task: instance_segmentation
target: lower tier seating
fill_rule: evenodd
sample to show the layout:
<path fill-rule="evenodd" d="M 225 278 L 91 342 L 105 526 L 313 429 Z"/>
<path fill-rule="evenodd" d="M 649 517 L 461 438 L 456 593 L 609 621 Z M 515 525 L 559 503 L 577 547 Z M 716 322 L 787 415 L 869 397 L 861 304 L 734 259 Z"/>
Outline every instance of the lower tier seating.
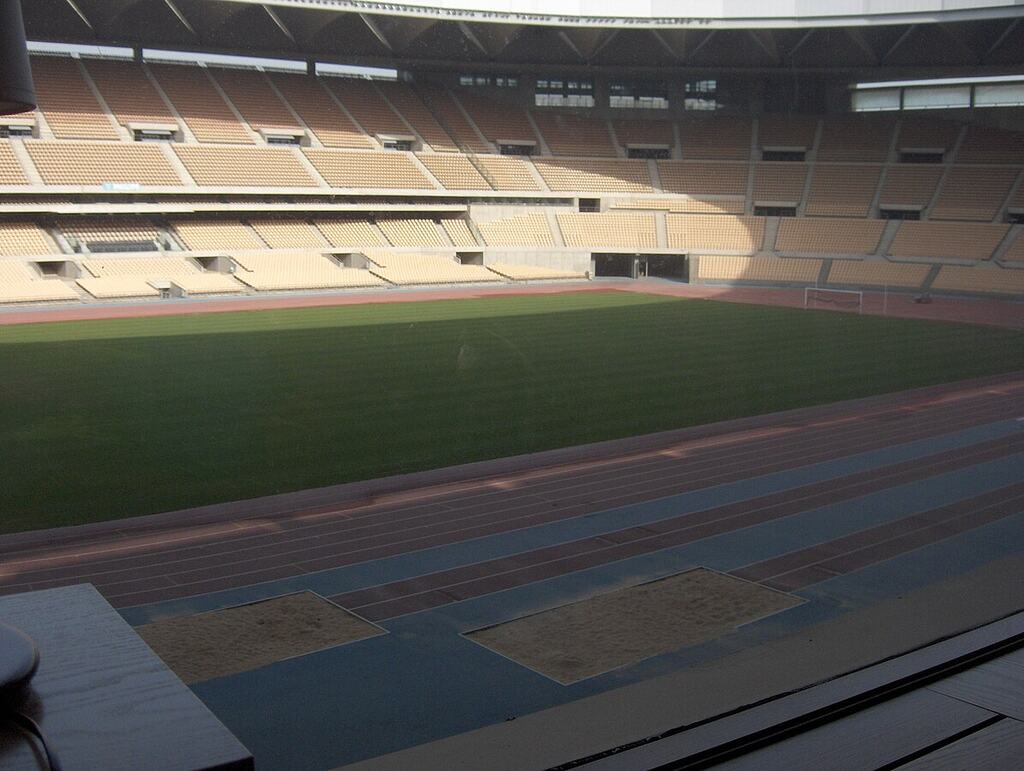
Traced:
<path fill-rule="evenodd" d="M 854 260 L 834 260 L 831 266 L 828 277 L 828 284 L 858 286 L 887 286 L 909 288 L 920 288 L 932 267 L 924 264 L 894 263 L 875 260 L 858 261 Z"/>
<path fill-rule="evenodd" d="M 444 284 L 461 283 L 493 282 L 501 280 L 497 274 L 480 265 L 462 265 L 452 257 L 440 255 L 401 253 L 382 251 L 367 251 L 367 257 L 374 263 L 370 268 L 371 272 L 391 284 L 400 285 Z"/>
<path fill-rule="evenodd" d="M 702 280 L 732 282 L 742 281 L 757 282 L 803 283 L 813 283 L 819 275 L 822 265 L 822 259 L 790 259 L 771 257 L 753 257 L 722 255 L 710 255 L 698 257 L 696 273 L 691 269 L 691 278 Z"/>

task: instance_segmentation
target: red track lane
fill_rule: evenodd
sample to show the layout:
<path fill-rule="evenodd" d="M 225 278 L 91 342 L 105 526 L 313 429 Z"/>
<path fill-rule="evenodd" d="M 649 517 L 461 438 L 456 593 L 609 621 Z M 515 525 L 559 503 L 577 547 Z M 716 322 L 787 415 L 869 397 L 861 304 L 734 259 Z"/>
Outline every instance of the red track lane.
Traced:
<path fill-rule="evenodd" d="M 736 503 L 704 510 L 521 554 L 336 596 L 331 599 L 371 620 L 378 620 L 530 583 L 547 578 L 736 531 L 957 469 L 967 467 L 1024 450 L 1024 437 L 1012 437 L 894 465 L 882 471 L 869 471 Z"/>
<path fill-rule="evenodd" d="M 235 556 L 238 562 L 271 555 L 257 550 L 260 544 L 272 544 L 279 553 L 283 544 L 291 544 L 296 552 L 305 544 L 322 547 L 328 535 L 351 540 L 353 536 L 393 536 L 396 525 L 446 524 L 459 519 L 454 515 L 468 507 L 472 510 L 463 520 L 481 515 L 471 513 L 485 507 L 489 518 L 511 523 L 509 515 L 525 509 L 526 513 L 557 508 L 558 519 L 573 514 L 569 507 L 580 504 L 580 497 L 568 494 L 575 489 L 583 490 L 584 505 L 595 500 L 606 506 L 651 498 L 653 493 L 694 489 L 806 463 L 809 458 L 820 460 L 880 445 L 898 437 L 905 441 L 915 438 L 914 423 L 926 423 L 925 436 L 978 420 L 1005 418 L 1004 405 L 975 407 L 970 402 L 960 405 L 955 417 L 944 421 L 932 413 L 935 407 L 914 413 L 881 411 L 876 414 L 890 424 L 897 415 L 905 417 L 886 429 L 844 420 L 842 429 L 826 430 L 837 421 L 826 421 L 824 431 L 814 434 L 804 431 L 799 439 L 792 436 L 752 442 L 739 453 L 734 446 L 688 459 L 674 451 L 668 458 L 626 463 L 619 467 L 535 484 L 523 489 L 483 493 L 440 504 L 384 512 L 387 521 L 358 528 L 364 518 L 381 518 L 381 512 L 349 514 L 322 524 L 278 527 L 270 534 L 239 536 L 228 530 L 218 544 L 219 552 L 212 554 L 208 545 L 150 551 L 145 557 L 102 558 L 112 551 L 88 549 L 69 555 L 9 560 L 0 575 L 18 573 L 35 583 L 66 578 L 67 569 L 44 567 L 71 559 L 78 561 L 95 555 L 89 574 L 75 571 L 79 579 L 107 583 L 119 574 L 128 580 L 149 577 L 144 570 L 158 564 L 164 555 L 180 569 L 190 565 L 224 566 L 234 547 L 242 547 Z M 653 472 L 640 469 L 654 465 L 673 473 L 667 484 L 664 474 L 652 477 Z M 728 472 L 714 473 L 728 460 Z M 550 498 L 549 490 L 559 495 L 557 499 Z M 312 519 L 323 520 L 326 515 L 318 514 Z M 777 449 L 784 440 L 785 450 Z"/>
<path fill-rule="evenodd" d="M 122 606 L 205 593 L 446 544 L 751 477 L 1013 417 L 1018 413 L 1024 380 L 1015 377 L 993 384 L 968 383 L 878 398 L 867 405 L 829 405 L 793 414 L 761 417 L 756 425 L 722 433 L 710 429 L 696 438 L 645 451 L 566 463 L 512 474 L 398 492 L 369 504 L 358 502 L 253 519 L 242 516 L 232 520 L 193 525 L 184 514 L 183 524 L 144 525 L 133 531 L 132 522 L 112 523 L 106 533 L 89 532 L 78 543 L 72 534 L 55 533 L 55 545 L 21 544 L 12 536 L 13 547 L 0 570 L 0 592 L 26 591 L 82 581 L 93 581 L 113 603 Z"/>

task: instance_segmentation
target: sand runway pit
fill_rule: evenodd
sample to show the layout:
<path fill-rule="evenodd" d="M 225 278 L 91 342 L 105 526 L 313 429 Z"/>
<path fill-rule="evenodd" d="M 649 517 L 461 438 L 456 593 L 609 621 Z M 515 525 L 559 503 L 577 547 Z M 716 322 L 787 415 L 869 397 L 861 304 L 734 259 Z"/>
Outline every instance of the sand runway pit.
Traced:
<path fill-rule="evenodd" d="M 698 568 L 655 581 L 615 591 L 468 633 L 467 638 L 563 684 L 570 684 L 663 653 L 716 639 L 740 626 L 803 603 L 800 598 L 703 568 Z"/>
<path fill-rule="evenodd" d="M 240 606 L 155 622 L 138 627 L 136 631 L 143 639 L 186 684 L 251 670 L 286 659 L 386 633 L 383 629 L 310 592 L 300 592 Z"/>

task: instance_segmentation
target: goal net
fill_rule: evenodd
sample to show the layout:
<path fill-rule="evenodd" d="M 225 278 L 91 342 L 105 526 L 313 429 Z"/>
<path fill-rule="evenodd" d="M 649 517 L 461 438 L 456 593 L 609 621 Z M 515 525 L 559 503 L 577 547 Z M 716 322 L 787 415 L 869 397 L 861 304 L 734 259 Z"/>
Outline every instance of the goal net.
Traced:
<path fill-rule="evenodd" d="M 849 312 L 854 312 L 859 314 L 863 312 L 863 292 L 856 290 L 825 289 L 816 287 L 806 287 L 804 294 L 804 309 L 822 309 L 839 310 Z"/>

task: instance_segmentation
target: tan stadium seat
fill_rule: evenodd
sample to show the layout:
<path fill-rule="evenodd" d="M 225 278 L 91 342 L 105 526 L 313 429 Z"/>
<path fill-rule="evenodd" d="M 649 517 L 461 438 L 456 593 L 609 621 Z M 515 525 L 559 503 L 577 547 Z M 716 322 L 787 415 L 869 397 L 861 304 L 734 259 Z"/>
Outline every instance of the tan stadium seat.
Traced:
<path fill-rule="evenodd" d="M 966 135 L 957 155 L 957 163 L 1017 164 L 1024 163 L 1024 132 L 1011 131 L 987 125 L 973 124 L 968 127 Z"/>
<path fill-rule="evenodd" d="M 710 215 L 679 215 L 671 214 L 666 217 L 669 247 L 691 250 L 713 250 L 751 253 L 760 250 L 764 239 L 765 218 L 752 216 Z"/>
<path fill-rule="evenodd" d="M 13 151 L 8 140 L 0 139 L 0 185 L 27 185 L 29 181 Z"/>
<path fill-rule="evenodd" d="M 31 65 L 38 106 L 55 137 L 65 139 L 92 139 L 117 140 L 119 136 L 102 107 L 87 84 L 77 61 L 73 58 L 60 56 L 31 56 Z"/>
<path fill-rule="evenodd" d="M 60 229 L 65 235 L 90 245 L 91 252 L 96 250 L 92 244 L 99 243 L 136 243 L 143 242 L 151 244 L 154 251 L 160 235 L 160 229 L 154 224 L 144 220 L 107 217 L 108 218 L 64 218 L 59 224 Z"/>
<path fill-rule="evenodd" d="M 502 277 L 483 266 L 475 265 L 463 265 L 451 257 L 438 255 L 399 253 L 380 251 L 367 251 L 367 257 L 376 264 L 370 267 L 371 272 L 392 284 L 399 285 L 418 285 L 491 282 L 501 281 Z"/>
<path fill-rule="evenodd" d="M 441 126 L 416 92 L 408 84 L 389 81 L 378 81 L 375 85 L 390 103 L 423 140 L 428 145 L 436 151 L 458 151 L 454 141 Z"/>
<path fill-rule="evenodd" d="M 145 297 L 158 297 L 161 293 L 152 286 L 146 278 L 135 276 L 102 277 L 101 278 L 85 277 L 77 279 L 76 283 L 93 296 L 100 299 L 140 298 Z"/>
<path fill-rule="evenodd" d="M 262 252 L 245 252 L 230 255 L 239 266 L 233 276 L 254 289 L 263 291 L 379 287 L 385 283 L 366 270 L 341 267 L 322 255 L 297 252 L 288 253 Z"/>
<path fill-rule="evenodd" d="M 210 67 L 208 72 L 226 93 L 230 101 L 250 126 L 254 129 L 273 129 L 296 130 L 300 128 L 297 120 L 274 91 L 263 73 L 253 70 L 227 69 Z"/>
<path fill-rule="evenodd" d="M 386 246 L 388 242 L 378 228 L 365 219 L 355 219 L 340 218 L 336 219 L 315 219 L 315 224 L 332 245 L 338 247 Z"/>
<path fill-rule="evenodd" d="M 540 186 L 528 167 L 529 161 L 516 157 L 489 155 L 478 155 L 478 159 L 487 170 L 497 190 L 541 190 Z"/>
<path fill-rule="evenodd" d="M 441 224 L 443 229 L 455 246 L 460 247 L 474 247 L 478 246 L 476 239 L 465 220 L 458 218 L 441 218 Z"/>
<path fill-rule="evenodd" d="M 452 153 L 422 153 L 417 155 L 420 160 L 440 183 L 448 190 L 491 190 L 491 186 L 472 163 L 466 155 Z"/>
<path fill-rule="evenodd" d="M 260 237 L 264 241 L 272 248 L 279 249 L 321 248 L 325 246 L 324 240 L 315 228 L 303 221 L 292 219 L 269 218 L 267 219 L 250 219 L 249 223 Z"/>
<path fill-rule="evenodd" d="M 82 59 L 82 61 L 118 123 L 126 127 L 132 124 L 146 124 L 179 125 L 176 119 L 139 63 L 104 59 Z"/>
<path fill-rule="evenodd" d="M 719 255 L 703 255 L 697 259 L 697 279 L 702 280 L 734 282 L 739 281 L 791 283 L 812 283 L 816 281 L 822 266 L 822 261 L 818 259 L 790 259 L 770 257 L 754 257 Z"/>
<path fill-rule="evenodd" d="M 585 274 L 577 271 L 565 270 L 539 266 L 511 264 L 497 262 L 495 263 L 488 263 L 487 267 L 498 275 L 513 281 L 538 280 L 579 279 L 586 278 Z"/>
<path fill-rule="evenodd" d="M 647 214 L 611 214 L 564 213 L 556 215 L 567 247 L 596 247 L 656 248 L 658 243 L 654 216 Z"/>
<path fill-rule="evenodd" d="M 880 197 L 879 204 L 882 209 L 888 205 L 926 207 L 930 202 L 943 173 L 943 167 L 936 165 L 911 164 L 892 165 L 887 170 Z"/>
<path fill-rule="evenodd" d="M 254 139 L 239 120 L 209 79 L 204 68 L 192 65 L 170 64 L 149 64 L 150 70 L 155 76 L 161 87 L 198 141 L 213 143 L 252 144 Z"/>
<path fill-rule="evenodd" d="M 1002 256 L 1002 260 L 1009 261 L 1024 261 L 1024 231 L 1021 232 L 1009 246 Z"/>
<path fill-rule="evenodd" d="M 532 116 L 553 155 L 615 157 L 617 153 L 612 141 L 607 121 L 597 118 L 585 117 L 572 113 L 563 113 L 551 108 L 533 110 Z"/>
<path fill-rule="evenodd" d="M 530 214 L 476 223 L 486 245 L 491 246 L 555 247 L 555 242 L 549 227 L 547 218 L 542 214 Z"/>
<path fill-rule="evenodd" d="M 175 145 L 174 150 L 193 178 L 201 186 L 288 187 L 313 187 L 318 185 L 290 148 L 260 147 L 217 147 L 194 145 Z"/>
<path fill-rule="evenodd" d="M 990 221 L 997 215 L 1019 172 L 1019 168 L 994 166 L 988 167 L 968 167 L 956 165 L 949 171 L 930 216 L 934 219 L 944 219 Z"/>
<path fill-rule="evenodd" d="M 751 156 L 752 132 L 752 123 L 751 118 L 713 115 L 701 116 L 696 115 L 678 122 L 682 155 L 683 159 L 736 160 L 748 161 Z"/>
<path fill-rule="evenodd" d="M 877 250 L 880 239 L 886 225 L 885 221 L 823 218 L 797 218 L 785 217 L 780 219 L 775 248 L 780 253 L 872 254 Z"/>
<path fill-rule="evenodd" d="M 173 227 L 178 237 L 187 248 L 194 251 L 209 251 L 251 249 L 265 249 L 267 245 L 259 238 L 253 230 L 240 222 L 216 220 L 188 220 L 174 222 Z"/>
<path fill-rule="evenodd" d="M 743 214 L 745 207 L 744 198 L 704 198 L 687 196 L 669 199 L 641 199 L 621 200 L 613 201 L 609 208 L 617 210 L 651 210 L 675 213 L 737 214 Z"/>
<path fill-rule="evenodd" d="M 811 215 L 846 217 L 865 217 L 869 215 L 881 172 L 881 167 L 874 165 L 843 165 L 818 163 L 814 168 L 805 213 Z"/>
<path fill-rule="evenodd" d="M 920 288 L 932 267 L 926 264 L 894 263 L 875 260 L 858 261 L 854 260 L 834 260 L 828 276 L 828 284 L 859 286 L 886 286 L 910 288 Z"/>
<path fill-rule="evenodd" d="M 353 78 L 337 77 L 323 77 L 322 82 L 335 95 L 361 127 L 370 135 L 409 135 L 413 133 L 410 128 L 387 102 L 371 81 Z"/>
<path fill-rule="evenodd" d="M 42 228 L 32 222 L 14 222 L 2 221 L 0 225 L 0 255 L 11 256 L 22 256 L 56 254 L 59 250 Z"/>
<path fill-rule="evenodd" d="M 892 115 L 863 115 L 831 116 L 824 118 L 817 161 L 868 162 L 884 162 L 888 157 L 896 122 Z"/>
<path fill-rule="evenodd" d="M 672 193 L 695 196 L 706 195 L 725 195 L 745 198 L 749 171 L 749 164 L 676 161 L 660 160 L 656 162 L 662 188 L 667 193 Z"/>
<path fill-rule="evenodd" d="M 754 165 L 754 178 L 753 197 L 755 202 L 777 202 L 797 204 L 801 201 L 807 173 L 809 167 L 803 163 L 773 162 Z"/>
<path fill-rule="evenodd" d="M 488 153 L 493 151 L 490 145 L 483 141 L 452 95 L 447 90 L 427 85 L 419 85 L 416 90 L 419 97 L 429 103 L 432 109 L 438 112 L 444 122 L 444 126 L 451 132 L 461 145 L 474 153 Z M 437 149 L 457 149 L 450 145 L 434 148 Z"/>
<path fill-rule="evenodd" d="M 418 247 L 433 246 L 442 247 L 449 245 L 439 232 L 437 224 L 431 218 L 378 217 L 377 224 L 391 245 L 407 247 Z"/>
<path fill-rule="evenodd" d="M 981 267 L 947 266 L 942 267 L 932 284 L 932 289 L 939 291 L 943 290 L 1011 295 L 1024 295 L 1024 270 Z"/>
<path fill-rule="evenodd" d="M 758 146 L 762 148 L 769 147 L 802 147 L 809 151 L 813 148 L 818 121 L 817 117 L 805 115 L 773 114 L 766 114 L 759 117 L 758 128 Z"/>
<path fill-rule="evenodd" d="M 163 153 L 162 148 L 153 144 L 80 142 L 25 141 L 25 147 L 44 182 L 49 185 L 102 185 L 110 183 L 156 186 L 182 187 L 184 183 Z"/>
<path fill-rule="evenodd" d="M 39 302 L 65 300 L 76 300 L 80 297 L 72 289 L 57 278 L 45 278 L 25 263 L 14 260 L 0 260 L 0 304 L 5 303 Z"/>
<path fill-rule="evenodd" d="M 612 123 L 619 145 L 625 149 L 628 145 L 664 145 L 671 151 L 675 144 L 673 124 L 664 120 L 613 120 Z"/>
<path fill-rule="evenodd" d="M 486 139 L 496 144 L 500 140 L 506 140 L 537 143 L 538 138 L 527 116 L 526 111 L 521 105 L 467 91 L 458 93 L 457 98 Z"/>
<path fill-rule="evenodd" d="M 410 154 L 392 151 L 374 152 L 362 152 L 320 149 L 304 149 L 303 151 L 320 174 L 334 188 L 435 189 L 430 181 L 423 175 L 410 158 Z"/>
<path fill-rule="evenodd" d="M 1009 226 L 1004 224 L 951 223 L 905 221 L 900 223 L 900 227 L 889 249 L 891 255 L 905 257 L 925 257 L 988 260 L 1005 235 Z"/>
<path fill-rule="evenodd" d="M 320 79 L 304 75 L 280 73 L 271 73 L 269 77 L 288 102 L 325 147 L 372 148 L 372 140 L 360 130 L 344 111 L 330 96 Z"/>
<path fill-rule="evenodd" d="M 157 258 L 138 258 L 130 257 L 83 260 L 82 265 L 94 278 L 79 279 L 79 284 L 95 296 L 150 296 L 138 282 L 142 280 L 146 285 L 166 281 L 178 286 L 188 294 L 213 294 L 236 293 L 243 291 L 242 286 L 229 275 L 213 272 L 205 272 L 187 258 L 166 256 Z M 139 294 L 123 295 L 114 294 L 134 287 L 139 290 Z"/>
<path fill-rule="evenodd" d="M 535 166 L 551 190 L 558 192 L 596 192 L 603 191 L 632 193 L 653 191 L 652 185 L 646 162 L 639 160 L 560 160 L 543 158 L 534 160 Z"/>
<path fill-rule="evenodd" d="M 902 119 L 897 140 L 897 149 L 929 149 L 942 150 L 947 153 L 953 149 L 960 132 L 960 123 L 933 118 L 910 117 Z"/>

